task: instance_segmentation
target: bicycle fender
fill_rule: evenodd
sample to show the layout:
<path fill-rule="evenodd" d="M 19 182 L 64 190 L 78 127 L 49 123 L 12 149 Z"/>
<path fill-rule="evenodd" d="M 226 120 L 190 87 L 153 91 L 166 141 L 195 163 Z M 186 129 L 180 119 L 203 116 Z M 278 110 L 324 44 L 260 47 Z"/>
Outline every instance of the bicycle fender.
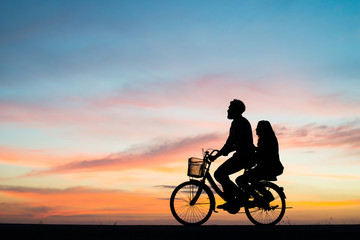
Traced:
<path fill-rule="evenodd" d="M 279 191 L 279 193 L 281 196 L 282 197 L 285 199 L 286 199 L 286 194 L 285 196 L 284 188 L 282 187 L 280 187 L 274 183 L 270 182 L 264 182 L 266 183 L 262 183 L 266 186 L 267 184 L 268 186 L 272 186 L 274 189 L 278 189 Z"/>
<path fill-rule="evenodd" d="M 280 192 L 282 196 L 282 198 L 283 196 L 285 200 L 286 198 L 286 194 L 285 196 L 284 188 L 283 187 L 279 187 L 279 188 L 281 191 Z"/>

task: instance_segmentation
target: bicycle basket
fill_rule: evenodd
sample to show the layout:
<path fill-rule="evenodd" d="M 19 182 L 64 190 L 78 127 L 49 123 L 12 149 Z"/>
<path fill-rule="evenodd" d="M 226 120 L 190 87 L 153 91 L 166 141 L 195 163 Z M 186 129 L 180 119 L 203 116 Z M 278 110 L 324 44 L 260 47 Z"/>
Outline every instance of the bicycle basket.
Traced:
<path fill-rule="evenodd" d="M 194 177 L 197 178 L 204 177 L 206 166 L 207 165 L 205 161 L 202 159 L 191 157 L 193 158 L 189 158 L 188 163 L 188 174 L 186 174 L 190 177 Z"/>

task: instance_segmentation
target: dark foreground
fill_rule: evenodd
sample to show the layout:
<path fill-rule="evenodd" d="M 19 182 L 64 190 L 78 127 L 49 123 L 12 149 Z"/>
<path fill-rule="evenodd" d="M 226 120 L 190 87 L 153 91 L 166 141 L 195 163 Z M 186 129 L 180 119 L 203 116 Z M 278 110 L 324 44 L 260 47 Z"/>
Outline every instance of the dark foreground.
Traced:
<path fill-rule="evenodd" d="M 43 224 L 39 225 L 21 224 L 0 224 L 0 229 L 1 239 L 31 239 L 62 239 L 66 240 L 71 239 L 123 239 L 153 239 L 160 240 L 164 239 L 168 240 L 181 239 L 204 239 L 208 240 L 217 239 L 221 240 L 226 239 L 260 239 L 264 240 L 275 239 L 304 239 L 308 240 L 313 239 L 327 239 L 347 240 L 349 239 L 360 240 L 360 225 L 291 225 L 259 227 L 260 226 L 220 226 L 222 225 L 210 226 L 189 227 L 181 226 L 134 226 L 78 225 L 49 225 Z"/>

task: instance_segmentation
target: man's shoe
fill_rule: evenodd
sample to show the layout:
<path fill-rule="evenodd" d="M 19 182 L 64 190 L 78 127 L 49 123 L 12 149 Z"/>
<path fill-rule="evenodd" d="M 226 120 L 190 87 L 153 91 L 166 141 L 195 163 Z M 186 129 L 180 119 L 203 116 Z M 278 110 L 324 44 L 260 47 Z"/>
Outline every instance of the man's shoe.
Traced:
<path fill-rule="evenodd" d="M 227 206 L 225 210 L 229 212 L 230 214 L 234 214 L 238 213 L 240 209 L 243 205 L 239 199 L 235 199 L 231 201 L 229 201 Z"/>
<path fill-rule="evenodd" d="M 226 210 L 229 204 L 230 203 L 225 202 L 227 203 L 221 204 L 223 205 L 218 205 L 217 208 L 220 209 Z"/>

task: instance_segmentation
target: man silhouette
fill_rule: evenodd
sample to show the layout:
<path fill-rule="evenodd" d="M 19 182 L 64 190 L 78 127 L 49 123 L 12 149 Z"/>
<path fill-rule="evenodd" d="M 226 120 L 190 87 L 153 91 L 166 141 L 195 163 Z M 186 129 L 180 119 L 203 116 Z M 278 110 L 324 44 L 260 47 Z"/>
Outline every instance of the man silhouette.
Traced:
<path fill-rule="evenodd" d="M 216 155 L 211 157 L 210 160 L 214 161 L 220 156 L 227 156 L 231 152 L 235 151 L 232 157 L 231 157 L 218 167 L 214 174 L 215 179 L 222 185 L 225 197 L 226 203 L 217 207 L 226 210 L 230 202 L 235 199 L 237 190 L 238 188 L 235 183 L 230 180 L 229 175 L 251 166 L 251 161 L 253 157 L 255 148 L 253 141 L 252 130 L 249 121 L 245 118 L 242 115 L 246 108 L 243 102 L 235 98 L 230 104 L 227 113 L 227 118 L 232 121 L 229 133 L 229 136 L 226 142 L 222 148 Z"/>

